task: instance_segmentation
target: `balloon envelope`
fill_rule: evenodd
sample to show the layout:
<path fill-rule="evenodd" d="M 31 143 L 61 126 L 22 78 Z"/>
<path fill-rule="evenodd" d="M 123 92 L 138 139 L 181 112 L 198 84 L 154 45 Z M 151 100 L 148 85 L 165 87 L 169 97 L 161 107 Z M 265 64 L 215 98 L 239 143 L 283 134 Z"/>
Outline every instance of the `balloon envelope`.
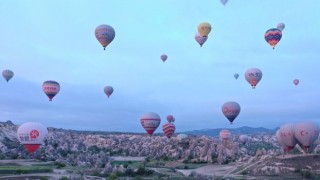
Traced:
<path fill-rule="evenodd" d="M 142 126 L 147 132 L 148 135 L 149 133 L 150 137 L 158 127 L 161 121 L 161 119 L 159 115 L 155 113 L 151 112 L 147 113 L 146 113 L 141 116 L 140 121 L 140 122 Z"/>
<path fill-rule="evenodd" d="M 170 123 L 167 123 L 163 125 L 162 130 L 163 128 L 163 133 L 169 138 L 174 134 L 175 130 L 176 129 L 174 124 Z"/>
<path fill-rule="evenodd" d="M 220 2 L 224 5 L 229 1 L 227 0 L 220 0 Z"/>
<path fill-rule="evenodd" d="M 279 29 L 275 28 L 274 28 L 267 30 L 264 37 L 266 38 L 264 39 L 268 42 L 266 43 L 269 43 L 272 48 L 274 49 L 274 48 L 281 39 L 282 35 L 282 33 Z"/>
<path fill-rule="evenodd" d="M 53 97 L 57 94 L 59 93 L 60 89 L 60 84 L 58 82 L 51 80 L 47 80 L 49 81 L 45 81 L 42 86 L 42 88 L 45 94 L 48 96 L 50 102 L 51 100 L 52 102 Z"/>
<path fill-rule="evenodd" d="M 284 27 L 285 29 L 285 24 L 283 23 L 279 23 L 278 22 L 277 27 L 280 31 L 283 31 Z"/>
<path fill-rule="evenodd" d="M 252 69 L 248 69 L 245 73 L 245 78 L 247 81 L 252 87 L 254 89 L 257 84 L 258 84 L 262 77 L 262 73 L 260 69 L 256 68 L 250 68 Z"/>
<path fill-rule="evenodd" d="M 115 37 L 115 31 L 112 26 L 104 24 L 103 24 L 96 27 L 95 32 L 96 39 L 97 39 L 104 48 L 104 49 L 112 42 Z"/>
<path fill-rule="evenodd" d="M 166 118 L 169 123 L 173 123 L 175 120 L 176 119 L 172 116 L 174 115 L 168 115 Z"/>
<path fill-rule="evenodd" d="M 297 143 L 298 143 L 293 130 L 294 124 L 290 123 L 286 123 L 280 127 L 279 132 L 280 138 L 281 140 L 286 146 L 287 151 L 289 151 L 295 147 Z"/>
<path fill-rule="evenodd" d="M 243 134 L 239 136 L 239 141 L 244 144 L 246 144 L 249 140 L 249 136 L 247 135 L 243 135 Z"/>
<path fill-rule="evenodd" d="M 239 75 L 238 73 L 235 73 L 234 76 L 235 79 L 238 79 Z"/>
<path fill-rule="evenodd" d="M 239 114 L 241 109 L 239 104 L 236 102 L 231 101 L 224 103 L 222 107 L 222 111 L 224 115 L 230 122 L 232 124 L 235 119 Z"/>
<path fill-rule="evenodd" d="M 18 139 L 24 146 L 29 153 L 32 153 L 36 151 L 44 141 L 47 137 L 48 132 L 47 128 L 43 125 L 39 123 L 35 122 L 28 122 L 19 126 L 17 130 L 17 135 Z"/>
<path fill-rule="evenodd" d="M 8 82 L 14 75 L 13 71 L 9 70 L 3 70 L 2 74 L 6 81 Z"/>
<path fill-rule="evenodd" d="M 276 134 L 276 138 L 280 145 L 281 145 L 285 152 L 286 152 L 290 151 L 288 150 L 286 145 L 284 143 L 281 137 L 280 136 L 279 130 L 277 130 Z"/>
<path fill-rule="evenodd" d="M 294 85 L 298 85 L 299 84 L 299 80 L 298 79 L 294 79 L 293 81 Z"/>
<path fill-rule="evenodd" d="M 177 138 L 180 140 L 188 138 L 188 135 L 187 134 L 179 134 L 178 133 Z"/>
<path fill-rule="evenodd" d="M 104 91 L 108 98 L 109 98 L 109 97 L 113 92 L 114 91 L 113 87 L 109 86 L 106 86 L 104 89 Z"/>
<path fill-rule="evenodd" d="M 313 122 L 302 122 L 294 125 L 293 130 L 294 130 L 294 134 L 296 138 L 303 147 L 303 149 L 307 151 L 317 138 L 318 138 L 320 129 L 319 130 L 319 126 Z"/>
<path fill-rule="evenodd" d="M 229 140 L 231 136 L 231 134 L 229 130 L 221 130 L 219 134 L 221 140 Z"/>
<path fill-rule="evenodd" d="M 204 23 L 200 23 L 198 26 L 198 30 L 199 34 L 205 37 L 207 37 L 209 33 L 210 33 L 212 28 L 210 24 L 207 22 L 202 22 Z"/>
<path fill-rule="evenodd" d="M 161 57 L 160 57 L 163 62 L 165 62 L 167 59 L 168 58 L 166 54 L 162 54 Z"/>
<path fill-rule="evenodd" d="M 195 38 L 195 39 L 200 46 L 201 48 L 202 46 L 206 41 L 208 38 L 208 36 L 203 36 L 199 33 L 196 33 Z"/>

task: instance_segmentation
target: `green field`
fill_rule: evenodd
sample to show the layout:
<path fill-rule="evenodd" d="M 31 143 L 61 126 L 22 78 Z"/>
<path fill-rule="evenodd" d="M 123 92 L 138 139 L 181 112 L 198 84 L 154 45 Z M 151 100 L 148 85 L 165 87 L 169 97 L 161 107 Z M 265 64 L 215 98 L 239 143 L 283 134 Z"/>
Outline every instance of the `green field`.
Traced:
<path fill-rule="evenodd" d="M 0 175 L 16 174 L 20 174 L 37 173 L 42 173 L 53 172 L 53 169 L 54 167 L 50 165 L 48 166 L 39 165 L 27 166 L 17 166 L 9 165 L 11 166 L 6 166 L 2 165 L 4 166 L 0 166 Z"/>

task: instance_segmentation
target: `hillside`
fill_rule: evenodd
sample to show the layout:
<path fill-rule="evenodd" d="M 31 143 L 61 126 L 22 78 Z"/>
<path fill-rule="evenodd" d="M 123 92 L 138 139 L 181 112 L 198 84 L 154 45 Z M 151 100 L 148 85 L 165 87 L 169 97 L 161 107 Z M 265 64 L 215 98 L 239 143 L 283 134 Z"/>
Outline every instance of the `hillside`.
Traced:
<path fill-rule="evenodd" d="M 215 137 L 215 136 L 219 136 L 219 132 L 223 129 L 227 129 L 228 130 L 233 134 L 239 135 L 240 134 L 245 134 L 249 135 L 258 134 L 275 134 L 275 133 L 278 128 L 273 129 L 269 129 L 261 127 L 256 128 L 245 126 L 237 128 L 222 128 L 210 129 L 196 130 L 183 132 L 183 133 L 195 135 L 205 135 Z"/>
<path fill-rule="evenodd" d="M 170 139 L 160 134 L 150 137 L 145 134 L 81 131 L 58 129 L 52 127 L 48 128 L 49 133 L 47 138 L 41 147 L 33 154 L 29 154 L 19 142 L 16 137 L 16 131 L 18 126 L 13 124 L 10 120 L 6 122 L 0 122 L 0 159 L 4 160 L 23 159 L 35 159 L 44 162 L 54 162 L 54 164 L 68 168 L 81 170 L 82 174 L 107 176 L 120 171 L 120 175 L 127 175 L 140 166 L 145 166 L 161 174 L 163 169 L 168 174 L 159 176 L 169 176 L 182 177 L 179 173 L 191 169 L 186 176 L 198 177 L 203 178 L 202 174 L 209 177 L 225 176 L 229 173 L 232 176 L 263 177 L 287 175 L 293 175 L 299 177 L 306 172 L 312 174 L 312 177 L 318 174 L 319 163 L 308 163 L 312 160 L 319 162 L 320 147 L 315 148 L 314 152 L 315 156 L 310 156 L 308 160 L 299 156 L 303 155 L 298 148 L 294 149 L 292 158 L 282 159 L 284 153 L 280 147 L 272 131 L 264 128 L 256 128 L 244 127 L 232 129 L 232 138 L 225 140 L 221 140 L 216 136 L 221 129 L 208 130 L 208 132 L 216 132 L 215 136 L 211 137 L 204 135 L 197 135 L 189 136 L 184 139 L 180 139 L 175 135 Z M 239 143 L 237 133 L 244 133 L 250 135 L 251 139 L 247 144 Z M 124 161 L 114 160 L 115 156 L 126 159 L 128 156 L 132 165 L 128 166 L 129 161 Z M 141 163 L 132 163 L 131 157 L 139 157 Z M 126 166 L 118 165 L 123 163 L 127 164 Z M 276 171 L 273 167 L 277 167 Z M 150 173 L 150 171 L 143 171 Z"/>

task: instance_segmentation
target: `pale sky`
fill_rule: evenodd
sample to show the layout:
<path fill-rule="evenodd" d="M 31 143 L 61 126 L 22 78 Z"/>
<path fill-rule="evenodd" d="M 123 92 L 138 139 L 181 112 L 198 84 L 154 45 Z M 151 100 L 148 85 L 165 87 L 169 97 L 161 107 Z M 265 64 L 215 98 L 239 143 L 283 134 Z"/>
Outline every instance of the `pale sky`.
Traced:
<path fill-rule="evenodd" d="M 310 120 L 320 124 L 320 83 L 319 78 L 320 58 L 320 0 L 267 0 L 263 1 L 243 0 L 231 0 L 224 6 L 217 0 L 196 1 L 192 0 L 124 0 L 120 1 L 102 0 L 85 1 L 65 0 L 48 1 L 34 0 L 17 1 L 3 0 L 0 6 L 0 71 L 7 69 L 14 71 L 15 75 L 8 83 L 3 79 L 0 83 L 0 121 L 12 120 L 15 125 L 30 121 L 42 122 L 45 126 L 65 129 L 134 132 L 145 132 L 140 123 L 140 116 L 147 112 L 157 112 L 161 117 L 161 123 L 156 133 L 162 132 L 162 126 L 166 122 L 166 116 L 171 113 L 176 119 L 175 123 L 177 132 L 192 130 L 219 128 L 230 128 L 244 126 L 274 128 L 288 122 L 295 122 Z M 94 30 L 99 24 L 107 24 L 115 28 L 116 36 L 112 43 L 104 50 L 95 37 Z M 282 38 L 274 50 L 264 39 L 264 34 L 268 29 L 276 27 L 282 21 L 286 26 L 282 33 Z M 241 111 L 232 126 L 222 113 L 221 106 L 228 101 L 237 101 L 241 107 Z M 201 48 L 194 39 L 198 25 L 203 22 L 210 22 L 212 30 L 206 43 Z M 61 89 L 51 103 L 42 91 L 42 83 L 47 80 L 54 80 L 60 83 Z M 244 77 L 245 71 L 254 67 L 262 70 L 263 76 L 256 89 L 252 89 Z M 109 100 L 102 89 L 109 84 L 115 89 Z M 160 58 L 161 54 L 167 54 L 167 60 L 164 64 Z M 300 84 L 296 87 L 292 81 L 296 78 L 300 80 Z M 240 74 L 237 80 L 233 77 L 235 72 Z"/>

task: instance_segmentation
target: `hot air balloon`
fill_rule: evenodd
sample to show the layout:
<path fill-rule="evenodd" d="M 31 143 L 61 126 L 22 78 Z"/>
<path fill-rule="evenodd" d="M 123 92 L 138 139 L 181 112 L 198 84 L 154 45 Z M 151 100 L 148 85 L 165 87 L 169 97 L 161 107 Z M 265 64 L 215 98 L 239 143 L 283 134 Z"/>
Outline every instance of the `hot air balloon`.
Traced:
<path fill-rule="evenodd" d="M 9 70 L 3 70 L 2 74 L 6 81 L 8 82 L 14 75 L 13 71 Z"/>
<path fill-rule="evenodd" d="M 298 79 L 294 79 L 293 81 L 294 85 L 298 85 L 299 84 L 299 80 Z"/>
<path fill-rule="evenodd" d="M 151 112 L 148 113 L 146 113 L 141 116 L 140 120 L 142 127 L 148 132 L 146 133 L 150 135 L 151 137 L 153 133 L 156 129 L 157 129 L 161 121 L 161 119 L 159 115 L 155 113 Z"/>
<path fill-rule="evenodd" d="M 201 48 L 202 46 L 206 41 L 208 38 L 208 36 L 203 36 L 199 33 L 196 33 L 195 38 L 195 39 L 198 43 L 200 46 Z"/>
<path fill-rule="evenodd" d="M 211 25 L 207 22 L 204 22 L 198 25 L 198 30 L 199 34 L 203 36 L 203 37 L 207 37 L 209 33 L 210 33 L 212 28 L 211 29 Z"/>
<path fill-rule="evenodd" d="M 220 0 L 220 2 L 224 5 L 229 1 L 227 0 Z"/>
<path fill-rule="evenodd" d="M 293 129 L 295 137 L 299 142 L 302 146 L 305 151 L 308 152 L 310 147 L 318 137 L 319 136 L 319 132 L 320 130 L 318 125 L 313 122 L 300 122 L 302 123 L 298 123 L 293 126 Z"/>
<path fill-rule="evenodd" d="M 19 126 L 17 130 L 17 135 L 18 139 L 28 152 L 31 153 L 35 152 L 37 150 L 47 137 L 48 132 L 47 128 L 43 125 L 39 123 L 35 122 L 28 122 Z"/>
<path fill-rule="evenodd" d="M 283 23 L 278 23 L 277 25 L 277 29 L 280 29 L 278 30 L 283 31 L 284 27 L 285 29 L 285 24 Z"/>
<path fill-rule="evenodd" d="M 243 135 L 243 134 L 239 136 L 239 140 L 242 144 L 246 144 L 249 140 L 251 138 L 247 135 Z"/>
<path fill-rule="evenodd" d="M 169 138 L 174 134 L 175 130 L 176 129 L 174 124 L 172 123 L 167 123 L 163 125 L 162 130 L 163 128 L 163 133 Z"/>
<path fill-rule="evenodd" d="M 281 39 L 282 35 L 282 33 L 279 29 L 275 28 L 274 28 L 267 30 L 264 37 L 265 37 L 265 40 L 268 41 L 266 42 L 270 44 L 273 49 L 274 49 L 277 44 Z"/>
<path fill-rule="evenodd" d="M 112 42 L 115 37 L 115 30 L 109 25 L 103 24 L 96 27 L 95 31 L 95 35 L 97 39 L 101 44 L 104 48 L 104 51 L 106 47 Z"/>
<path fill-rule="evenodd" d="M 60 90 L 60 86 L 58 82 L 51 80 L 47 80 L 49 81 L 45 81 L 42 86 L 42 88 L 45 94 L 48 96 L 50 102 L 51 100 L 52 102 L 53 97 L 57 94 L 58 94 Z"/>
<path fill-rule="evenodd" d="M 169 123 L 173 123 L 175 120 L 175 119 L 172 115 L 168 115 L 166 118 Z"/>
<path fill-rule="evenodd" d="M 167 55 L 166 54 L 163 54 L 161 55 L 161 59 L 164 63 L 167 59 Z"/>
<path fill-rule="evenodd" d="M 221 130 L 219 134 L 221 140 L 222 140 L 226 141 L 230 139 L 231 135 L 230 131 L 228 130 Z"/>
<path fill-rule="evenodd" d="M 178 140 L 182 140 L 188 138 L 188 135 L 186 134 L 178 134 L 177 137 Z"/>
<path fill-rule="evenodd" d="M 279 143 L 282 147 L 285 152 L 289 152 L 289 150 L 285 144 L 284 143 L 281 137 L 280 136 L 279 130 L 277 130 L 276 134 L 276 138 Z"/>
<path fill-rule="evenodd" d="M 234 76 L 235 79 L 238 79 L 239 75 L 238 73 L 235 73 Z"/>
<path fill-rule="evenodd" d="M 106 86 L 104 89 L 104 91 L 108 98 L 109 98 L 109 97 L 113 92 L 114 91 L 113 87 L 109 86 Z"/>
<path fill-rule="evenodd" d="M 245 78 L 247 81 L 252 87 L 254 89 L 257 84 L 258 84 L 262 77 L 262 73 L 260 69 L 256 68 L 250 68 L 252 69 L 248 69 L 245 73 Z"/>
<path fill-rule="evenodd" d="M 239 114 L 241 109 L 239 104 L 236 102 L 231 101 L 229 102 L 224 103 L 222 107 L 222 111 L 225 116 L 230 122 L 231 125 L 235 119 Z"/>
<path fill-rule="evenodd" d="M 282 125 L 279 130 L 280 137 L 282 142 L 286 145 L 286 150 L 289 151 L 293 149 L 296 145 L 298 143 L 293 130 L 294 124 L 290 123 L 289 123 Z"/>

